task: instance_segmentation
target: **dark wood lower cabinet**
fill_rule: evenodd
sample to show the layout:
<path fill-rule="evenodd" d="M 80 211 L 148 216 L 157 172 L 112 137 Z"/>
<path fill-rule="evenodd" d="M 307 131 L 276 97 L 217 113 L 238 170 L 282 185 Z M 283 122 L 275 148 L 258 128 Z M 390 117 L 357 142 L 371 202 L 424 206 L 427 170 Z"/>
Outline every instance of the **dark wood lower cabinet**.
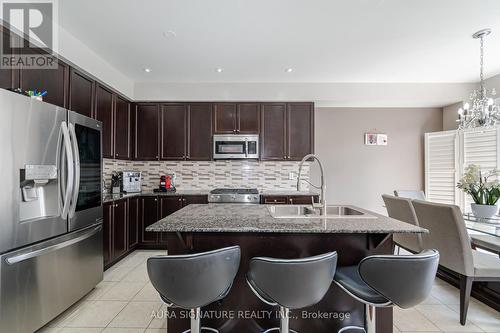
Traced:
<path fill-rule="evenodd" d="M 140 219 L 141 223 L 140 242 L 140 246 L 146 247 L 149 246 L 154 246 L 158 244 L 158 233 L 154 232 L 147 232 L 145 229 L 150 225 L 158 221 L 159 220 L 158 207 L 158 198 L 155 196 L 146 196 L 141 198 L 141 210 Z"/>
<path fill-rule="evenodd" d="M 128 200 L 122 200 L 114 203 L 113 212 L 113 235 L 112 240 L 113 259 L 116 259 L 124 255 L 128 250 L 128 241 L 127 237 L 128 227 Z"/>
<path fill-rule="evenodd" d="M 304 205 L 308 205 L 312 204 L 313 199 L 315 203 L 319 202 L 319 195 L 287 195 L 289 196 L 283 195 L 261 195 L 261 204 L 289 204 Z"/>
<path fill-rule="evenodd" d="M 148 232 L 145 230 L 148 226 L 190 204 L 204 204 L 208 203 L 208 199 L 207 195 L 160 195 L 158 196 L 145 196 L 138 199 L 140 202 L 140 210 L 139 217 L 140 221 L 139 226 L 139 240 L 137 246 L 139 248 L 145 248 L 166 249 L 166 235 L 158 232 Z M 129 221 L 131 221 L 132 216 L 130 216 Z M 130 205 L 132 208 L 132 203 Z"/>
<path fill-rule="evenodd" d="M 128 250 L 132 250 L 138 245 L 139 241 L 139 223 L 140 201 L 140 197 L 128 198 L 128 222 L 129 220 L 128 229 Z"/>
<path fill-rule="evenodd" d="M 128 252 L 128 203 L 127 199 L 124 199 L 116 201 L 103 204 L 103 256 L 104 266 L 108 267 L 122 257 Z"/>
<path fill-rule="evenodd" d="M 109 203 L 105 203 L 103 206 L 103 259 L 105 268 L 111 262 L 112 256 L 112 242 L 113 218 L 112 212 L 113 208 L 113 202 Z"/>
<path fill-rule="evenodd" d="M 183 206 L 183 200 L 182 196 L 166 196 L 160 198 L 160 219 L 162 219 L 167 216 L 182 208 Z M 167 244 L 166 234 L 161 232 L 159 242 L 161 244 Z"/>
<path fill-rule="evenodd" d="M 152 196 L 139 196 L 103 204 L 103 240 L 104 244 L 103 248 L 104 264 L 105 268 L 109 267 L 125 255 L 136 248 L 160 249 L 165 250 L 167 246 L 167 233 L 145 231 L 148 226 L 190 204 L 208 204 L 208 195 L 154 195 Z M 318 201 L 318 195 L 261 195 L 261 204 L 310 204 Z"/>
<path fill-rule="evenodd" d="M 288 204 L 305 205 L 319 202 L 319 197 L 316 195 L 308 195 L 304 196 L 288 196 Z"/>
<path fill-rule="evenodd" d="M 261 196 L 261 204 L 288 204 L 288 197 L 286 196 L 281 196 L 269 195 L 267 196 Z"/>
<path fill-rule="evenodd" d="M 191 204 L 208 204 L 208 196 L 206 195 L 187 195 L 183 196 L 183 207 L 188 205 Z"/>

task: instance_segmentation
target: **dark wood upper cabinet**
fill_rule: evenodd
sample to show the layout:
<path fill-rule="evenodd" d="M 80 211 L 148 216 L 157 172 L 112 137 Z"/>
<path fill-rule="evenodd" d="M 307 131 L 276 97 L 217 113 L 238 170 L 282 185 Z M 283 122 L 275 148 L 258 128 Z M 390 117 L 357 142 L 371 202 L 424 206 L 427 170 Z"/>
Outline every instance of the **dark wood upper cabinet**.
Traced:
<path fill-rule="evenodd" d="M 306 155 L 314 152 L 314 105 L 311 103 L 288 103 L 287 108 L 287 160 L 301 160 Z"/>
<path fill-rule="evenodd" d="M 258 134 L 260 130 L 260 104 L 256 103 L 237 103 L 237 133 L 242 134 Z"/>
<path fill-rule="evenodd" d="M 95 88 L 95 84 L 94 80 L 93 80 L 77 70 L 72 68 L 70 71 L 69 94 L 69 109 L 76 112 L 88 117 L 93 117 L 93 111 Z"/>
<path fill-rule="evenodd" d="M 286 103 L 263 103 L 261 109 L 261 121 L 260 144 L 260 155 L 262 160 L 285 160 L 287 156 L 286 145 L 286 121 L 287 107 Z"/>
<path fill-rule="evenodd" d="M 214 133 L 219 134 L 255 134 L 259 133 L 259 129 L 260 107 L 259 103 L 218 103 L 214 105 L 213 117 L 214 119 Z"/>
<path fill-rule="evenodd" d="M 140 203 L 140 199 L 137 197 L 133 198 L 128 198 L 128 222 L 129 220 L 128 229 L 128 250 L 133 249 L 138 244 L 139 238 L 139 221 Z"/>
<path fill-rule="evenodd" d="M 113 233 L 112 237 L 113 241 L 113 259 L 120 257 L 128 251 L 128 241 L 127 236 L 128 222 L 127 217 L 128 209 L 127 200 L 122 200 L 114 202 L 113 213 Z"/>
<path fill-rule="evenodd" d="M 114 129 L 113 128 L 114 135 L 114 157 L 117 159 L 131 159 L 131 103 L 124 99 L 119 96 L 115 96 Z"/>
<path fill-rule="evenodd" d="M 12 69 L 0 68 L 0 88 L 8 89 L 15 88 L 19 87 L 19 69 Z M 18 45 L 20 37 L 18 35 L 10 33 L 10 30 L 0 25 L 2 36 L 2 54 L 5 55 L 13 54 L 17 53 L 15 49 L 11 48 L 11 45 Z M 14 41 L 15 38 L 18 41 Z"/>
<path fill-rule="evenodd" d="M 187 159 L 194 160 L 212 160 L 212 104 L 208 103 L 194 103 L 189 104 L 188 123 L 188 148 Z"/>
<path fill-rule="evenodd" d="M 140 243 L 145 244 L 145 245 L 150 244 L 155 245 L 158 241 L 158 232 L 148 232 L 144 230 L 149 226 L 159 220 L 158 209 L 158 197 L 141 197 L 141 233 Z"/>
<path fill-rule="evenodd" d="M 160 158 L 164 160 L 184 160 L 188 154 L 186 153 L 187 147 L 187 126 L 188 106 L 185 104 L 166 104 L 161 106 L 161 136 L 160 140 L 161 144 L 161 150 Z"/>
<path fill-rule="evenodd" d="M 261 114 L 260 145 L 261 143 L 261 160 L 300 160 L 306 155 L 314 152 L 314 103 L 266 103 L 262 105 Z"/>
<path fill-rule="evenodd" d="M 13 88 L 13 70 L 11 69 L 0 68 L 0 88 L 6 89 L 10 89 Z"/>
<path fill-rule="evenodd" d="M 134 159 L 139 160 L 159 160 L 159 131 L 160 127 L 159 118 L 159 105 L 155 103 L 140 103 L 136 105 L 134 120 L 134 141 L 135 139 Z"/>
<path fill-rule="evenodd" d="M 61 107 L 66 107 L 67 93 L 68 73 L 69 69 L 67 65 L 60 61 L 59 60 L 57 68 L 51 69 L 23 68 L 20 73 L 20 87 L 23 91 L 36 90 L 40 92 L 47 91 L 47 93 L 43 98 L 44 101 Z"/>
<path fill-rule="evenodd" d="M 96 88 L 96 92 L 95 97 L 96 101 L 95 110 L 95 118 L 102 122 L 102 143 L 103 157 L 112 158 L 114 157 L 114 144 L 113 140 L 114 136 L 113 121 L 113 94 L 111 91 L 99 84 L 98 84 Z"/>
<path fill-rule="evenodd" d="M 218 103 L 214 105 L 213 117 L 214 119 L 214 133 L 221 134 L 230 133 L 232 134 L 237 132 L 237 103 Z"/>

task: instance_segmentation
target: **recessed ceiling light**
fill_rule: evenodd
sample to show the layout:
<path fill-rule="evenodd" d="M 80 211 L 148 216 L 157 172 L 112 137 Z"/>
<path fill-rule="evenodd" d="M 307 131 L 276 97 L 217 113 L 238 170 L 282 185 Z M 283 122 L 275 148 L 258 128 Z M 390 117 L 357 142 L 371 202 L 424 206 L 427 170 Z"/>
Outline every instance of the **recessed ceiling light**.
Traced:
<path fill-rule="evenodd" d="M 143 68 L 144 72 L 149 73 L 151 72 L 151 69 L 149 68 L 144 68 L 144 70 Z"/>
<path fill-rule="evenodd" d="M 289 68 L 285 69 L 285 72 L 289 73 L 293 72 L 293 68 Z"/>
<path fill-rule="evenodd" d="M 163 33 L 163 37 L 167 39 L 171 39 L 176 37 L 177 36 L 175 31 L 171 30 L 167 30 L 169 31 L 164 31 Z"/>
<path fill-rule="evenodd" d="M 218 68 L 217 67 L 216 72 L 221 73 L 223 72 L 223 68 Z"/>

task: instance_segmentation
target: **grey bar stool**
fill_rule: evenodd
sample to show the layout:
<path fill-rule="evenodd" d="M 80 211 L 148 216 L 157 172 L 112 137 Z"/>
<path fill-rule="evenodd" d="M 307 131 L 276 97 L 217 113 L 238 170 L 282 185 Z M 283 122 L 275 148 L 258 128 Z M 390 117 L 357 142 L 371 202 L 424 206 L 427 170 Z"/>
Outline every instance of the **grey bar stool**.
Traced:
<path fill-rule="evenodd" d="M 398 255 L 377 255 L 366 257 L 356 266 L 338 267 L 334 282 L 342 289 L 355 299 L 365 304 L 365 327 L 347 326 L 337 332 L 342 332 L 349 329 L 359 329 L 369 333 L 376 333 L 375 312 L 375 307 L 387 307 L 396 305 L 404 309 L 416 306 L 427 298 L 431 291 L 439 263 L 439 252 L 435 250 L 426 250 L 418 254 L 397 256 Z"/>
<path fill-rule="evenodd" d="M 151 257 L 147 261 L 147 271 L 152 284 L 164 302 L 172 306 L 190 310 L 190 329 L 183 332 L 200 333 L 203 329 L 218 333 L 217 329 L 201 327 L 200 318 L 200 308 L 222 299 L 229 293 L 239 267 L 241 254 L 239 245 L 197 254 L 183 255 L 172 255 Z"/>
<path fill-rule="evenodd" d="M 337 252 L 331 252 L 321 255 L 300 259 L 278 259 L 263 257 L 256 257 L 251 259 L 249 270 L 247 273 L 247 282 L 251 289 L 260 300 L 267 304 L 280 307 L 280 327 L 267 329 L 264 333 L 277 330 L 281 333 L 296 332 L 289 329 L 289 311 L 292 309 L 298 309 L 313 305 L 321 301 L 329 289 L 334 277 L 337 263 Z"/>

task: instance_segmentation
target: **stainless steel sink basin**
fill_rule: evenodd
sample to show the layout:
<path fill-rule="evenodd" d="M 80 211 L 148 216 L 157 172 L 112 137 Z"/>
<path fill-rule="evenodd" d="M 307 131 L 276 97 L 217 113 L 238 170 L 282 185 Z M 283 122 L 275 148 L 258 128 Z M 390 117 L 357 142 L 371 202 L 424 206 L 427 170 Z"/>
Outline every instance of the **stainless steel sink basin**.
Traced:
<path fill-rule="evenodd" d="M 275 218 L 337 218 L 360 217 L 375 217 L 370 215 L 351 207 L 345 206 L 327 206 L 326 211 L 326 215 L 320 215 L 320 208 L 314 208 L 309 205 L 271 205 L 267 207 L 271 215 Z"/>
<path fill-rule="evenodd" d="M 327 206 L 326 209 L 326 215 L 328 216 L 332 215 L 339 216 L 357 216 L 366 215 L 366 214 L 358 210 L 345 206 Z M 315 209 L 318 214 L 320 214 L 320 209 L 316 208 L 318 209 Z"/>
<path fill-rule="evenodd" d="M 317 215 L 317 213 L 311 206 L 297 205 L 274 205 L 270 206 L 267 206 L 272 216 L 277 218 L 282 217 L 282 218 L 299 217 L 306 217 L 310 215 Z"/>

